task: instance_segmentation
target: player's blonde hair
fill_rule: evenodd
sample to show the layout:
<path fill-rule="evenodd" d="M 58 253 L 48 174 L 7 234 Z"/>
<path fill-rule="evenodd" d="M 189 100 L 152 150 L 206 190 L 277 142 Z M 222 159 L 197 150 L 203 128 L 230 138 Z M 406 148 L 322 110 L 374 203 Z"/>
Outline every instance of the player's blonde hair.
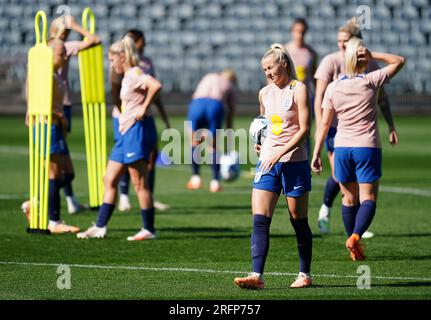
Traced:
<path fill-rule="evenodd" d="M 358 71 L 361 72 L 365 70 L 360 70 L 360 65 L 359 67 L 358 62 L 357 51 L 359 47 L 364 46 L 363 42 L 360 38 L 353 37 L 348 41 L 346 45 L 345 56 L 345 68 L 346 74 L 350 79 L 358 74 Z"/>
<path fill-rule="evenodd" d="M 235 83 L 236 81 L 237 80 L 235 71 L 232 69 L 228 68 L 221 71 L 220 74 L 227 79 L 232 82 Z"/>
<path fill-rule="evenodd" d="M 124 38 L 114 43 L 110 46 L 109 52 L 113 54 L 117 54 L 124 53 L 126 61 L 130 66 L 137 66 L 139 62 L 139 56 L 136 47 L 132 38 L 128 36 L 125 36 Z"/>
<path fill-rule="evenodd" d="M 348 20 L 346 24 L 342 26 L 338 29 L 338 32 L 344 32 L 349 33 L 351 37 L 355 37 L 363 39 L 362 38 L 362 37 L 359 20 L 358 19 L 357 17 L 353 17 L 349 20 Z"/>
<path fill-rule="evenodd" d="M 278 43 L 273 43 L 270 47 L 267 52 L 263 55 L 262 60 L 267 57 L 273 54 L 277 63 L 281 63 L 284 59 L 285 60 L 287 65 L 286 70 L 288 74 L 291 79 L 297 80 L 297 77 L 294 65 L 292 60 L 285 48 L 282 44 Z"/>
<path fill-rule="evenodd" d="M 50 37 L 54 38 L 58 38 L 66 31 L 64 30 L 70 29 L 70 16 L 66 16 L 68 17 L 59 17 L 53 20 L 50 26 Z"/>

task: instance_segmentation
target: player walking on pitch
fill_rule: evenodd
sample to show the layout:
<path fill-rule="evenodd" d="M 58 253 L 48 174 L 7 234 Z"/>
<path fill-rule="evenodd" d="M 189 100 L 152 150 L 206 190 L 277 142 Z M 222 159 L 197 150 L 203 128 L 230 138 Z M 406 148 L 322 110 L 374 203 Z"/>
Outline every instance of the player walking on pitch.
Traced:
<path fill-rule="evenodd" d="M 102 238 L 106 236 L 108 222 L 115 208 L 116 194 L 119 180 L 125 169 L 129 171 L 139 202 L 143 224 L 143 228 L 136 235 L 126 238 L 130 241 L 153 239 L 157 236 L 154 224 L 154 212 L 153 201 L 148 181 L 148 161 L 157 139 L 151 127 L 151 120 L 145 115 L 150 105 L 161 88 L 161 83 L 151 76 L 144 73 L 139 66 L 139 56 L 133 41 L 134 40 L 127 36 L 112 45 L 109 51 L 109 58 L 111 66 L 117 74 L 124 74 L 121 86 L 121 97 L 123 109 L 119 119 L 119 128 L 120 136 L 113 148 L 108 163 L 104 180 L 104 202 L 99 211 L 97 224 L 76 236 L 81 239 L 88 238 Z"/>
<path fill-rule="evenodd" d="M 259 91 L 260 108 L 268 123 L 268 133 L 263 145 L 255 145 L 256 151 L 260 152 L 260 161 L 257 166 L 252 195 L 253 230 L 251 238 L 251 250 L 253 266 L 253 273 L 243 278 L 235 278 L 234 283 L 242 288 L 253 289 L 262 289 L 264 285 L 263 275 L 265 262 L 269 249 L 269 233 L 272 216 L 282 190 L 286 197 L 291 223 L 296 233 L 300 265 L 300 271 L 296 280 L 291 284 L 291 288 L 301 288 L 311 286 L 312 234 L 308 224 L 308 198 L 311 187 L 311 174 L 307 157 L 306 139 L 309 134 L 309 109 L 307 103 L 307 87 L 302 83 L 297 81 L 293 63 L 281 44 L 273 44 L 263 57 L 261 62 L 264 73 L 270 81 L 268 85 Z"/>
<path fill-rule="evenodd" d="M 134 29 L 126 31 L 126 35 L 132 38 L 137 49 L 139 57 L 139 66 L 145 74 L 148 74 L 155 78 L 155 72 L 153 63 L 148 57 L 144 56 L 145 40 L 144 32 Z M 114 104 L 112 115 L 114 134 L 114 141 L 118 141 L 119 135 L 118 129 L 121 104 L 120 92 L 121 90 L 121 83 L 123 75 L 117 74 L 111 67 L 110 71 L 110 75 L 112 87 L 112 93 Z M 130 177 L 127 171 L 120 179 L 120 197 L 118 207 L 119 211 L 127 211 L 131 209 L 131 205 L 128 195 Z M 158 153 L 157 143 L 155 144 L 151 152 L 148 164 L 148 178 L 150 190 L 154 194 L 156 164 Z M 158 110 L 167 129 L 170 128 L 169 120 L 162 100 L 160 94 L 155 97 L 154 102 Z M 156 137 L 157 135 L 157 131 L 154 119 L 149 109 L 146 115 L 148 118 L 149 123 L 152 122 L 150 127 Z M 154 207 L 158 210 L 165 210 L 169 208 L 167 204 L 154 200 Z"/>
<path fill-rule="evenodd" d="M 404 66 L 405 58 L 389 54 L 370 52 L 363 46 L 363 41 L 357 38 L 352 38 L 346 43 L 345 64 L 346 75 L 342 75 L 335 81 L 328 85 L 322 104 L 323 114 L 316 135 L 316 141 L 311 164 L 313 172 L 322 173 L 322 164 L 320 155 L 324 139 L 330 128 L 333 117 L 338 117 L 337 133 L 334 145 L 334 171 L 335 177 L 340 184 L 342 195 L 342 215 L 347 237 L 346 246 L 353 260 L 364 260 L 365 256 L 363 248 L 360 243 L 361 237 L 370 225 L 375 214 L 379 183 L 381 175 L 381 146 L 377 123 L 377 98 L 378 92 L 382 85 L 395 75 Z M 364 73 L 371 59 L 382 61 L 389 65 L 381 69 L 368 73 Z M 393 136 L 391 131 L 388 141 L 392 142 Z"/>

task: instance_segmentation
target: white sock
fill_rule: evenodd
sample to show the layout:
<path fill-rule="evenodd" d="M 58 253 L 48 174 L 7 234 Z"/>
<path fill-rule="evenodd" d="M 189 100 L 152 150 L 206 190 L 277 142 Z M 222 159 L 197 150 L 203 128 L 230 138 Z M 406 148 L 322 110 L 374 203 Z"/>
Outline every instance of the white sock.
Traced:
<path fill-rule="evenodd" d="M 323 203 L 319 211 L 319 220 L 322 219 L 329 219 L 330 211 L 330 207 L 329 207 L 324 204 Z"/>
<path fill-rule="evenodd" d="M 120 201 L 124 201 L 129 202 L 129 196 L 126 194 L 120 194 Z"/>
<path fill-rule="evenodd" d="M 57 221 L 49 220 L 49 224 L 48 227 L 54 227 L 61 222 L 59 221 Z"/>
<path fill-rule="evenodd" d="M 66 200 L 68 208 L 69 207 L 73 207 L 75 204 L 75 202 L 73 196 L 66 196 Z"/>

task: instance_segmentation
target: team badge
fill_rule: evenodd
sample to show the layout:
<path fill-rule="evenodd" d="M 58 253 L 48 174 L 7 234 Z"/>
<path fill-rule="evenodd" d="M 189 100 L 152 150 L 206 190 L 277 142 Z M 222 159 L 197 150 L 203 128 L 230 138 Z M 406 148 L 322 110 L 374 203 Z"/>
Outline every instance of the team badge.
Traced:
<path fill-rule="evenodd" d="M 254 183 L 258 183 L 261 179 L 262 175 L 262 171 L 257 171 L 259 172 L 256 172 L 254 179 Z"/>

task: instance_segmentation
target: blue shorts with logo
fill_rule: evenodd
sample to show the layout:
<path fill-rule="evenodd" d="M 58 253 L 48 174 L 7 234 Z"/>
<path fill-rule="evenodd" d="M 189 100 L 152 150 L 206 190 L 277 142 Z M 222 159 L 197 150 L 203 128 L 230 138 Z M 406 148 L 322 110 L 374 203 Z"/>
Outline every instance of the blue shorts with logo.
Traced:
<path fill-rule="evenodd" d="M 110 156 L 110 160 L 125 164 L 129 164 L 142 159 L 148 161 L 151 152 L 157 142 L 157 137 L 154 120 L 152 117 L 145 117 L 144 119 L 135 123 L 132 127 L 128 129 L 124 135 L 120 134 L 120 138 L 115 143 Z"/>
<path fill-rule="evenodd" d="M 379 179 L 382 175 L 382 156 L 381 149 L 377 148 L 357 147 L 336 147 L 334 152 L 334 173 L 337 180 L 342 183 L 352 182 L 365 183 L 371 183 Z"/>
<path fill-rule="evenodd" d="M 306 159 L 305 161 L 295 162 L 279 162 L 267 173 L 262 173 L 259 168 L 261 162 L 258 163 L 256 169 L 256 174 L 253 185 L 253 188 L 273 192 L 279 194 L 283 189 L 283 194 L 288 197 L 299 197 L 303 195 L 307 192 L 311 191 L 311 172 L 309 163 Z"/>
<path fill-rule="evenodd" d="M 216 135 L 216 130 L 222 128 L 222 124 L 224 115 L 224 106 L 222 102 L 218 100 L 207 98 L 199 98 L 197 99 L 193 99 L 189 105 L 188 114 L 187 120 L 192 122 L 192 130 L 196 131 L 203 128 L 208 128 L 214 138 Z"/>
<path fill-rule="evenodd" d="M 68 122 L 68 126 L 67 131 L 70 132 L 71 132 L 72 124 L 72 106 L 70 105 L 64 105 L 63 110 L 64 115 L 66 118 Z"/>
<path fill-rule="evenodd" d="M 334 151 L 334 139 L 337 132 L 337 128 L 335 127 L 330 127 L 326 137 L 325 139 L 325 143 L 327 151 L 333 153 Z"/>

